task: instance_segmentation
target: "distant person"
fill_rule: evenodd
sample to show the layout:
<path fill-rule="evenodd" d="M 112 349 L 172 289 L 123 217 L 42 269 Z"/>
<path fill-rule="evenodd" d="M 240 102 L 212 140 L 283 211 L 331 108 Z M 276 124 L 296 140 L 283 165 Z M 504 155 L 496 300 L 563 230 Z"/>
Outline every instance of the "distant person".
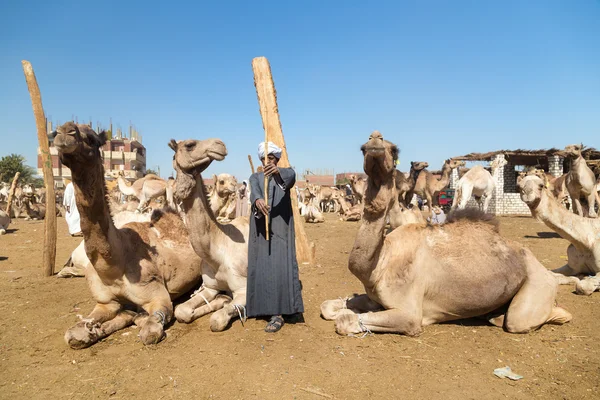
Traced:
<path fill-rule="evenodd" d="M 249 198 L 248 193 L 249 195 L 248 181 L 244 180 L 238 191 L 236 199 L 236 217 L 242 216 L 245 217 L 249 215 Z"/>
<path fill-rule="evenodd" d="M 431 218 L 430 216 L 427 220 L 433 225 L 440 225 L 446 222 L 446 216 L 444 212 L 441 207 L 437 206 L 433 206 L 432 211 Z"/>
<path fill-rule="evenodd" d="M 66 211 L 65 218 L 68 225 L 70 235 L 74 237 L 79 237 L 83 236 L 81 231 L 80 222 L 80 217 L 79 213 L 77 209 L 74 190 L 74 186 L 72 182 L 68 180 L 64 180 L 68 182 L 64 192 L 63 203 Z"/>

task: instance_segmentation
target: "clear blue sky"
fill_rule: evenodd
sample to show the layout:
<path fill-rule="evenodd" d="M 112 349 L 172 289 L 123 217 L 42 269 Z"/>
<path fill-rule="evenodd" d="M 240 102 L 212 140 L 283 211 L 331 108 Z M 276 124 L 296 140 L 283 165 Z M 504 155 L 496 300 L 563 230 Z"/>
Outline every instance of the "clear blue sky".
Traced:
<path fill-rule="evenodd" d="M 427 161 L 437 170 L 445 158 L 471 152 L 503 149 L 560 147 L 576 142 L 600 148 L 600 1 L 389 1 L 289 1 L 155 2 L 113 1 L 60 1 L 3 2 L 0 8 L 0 154 L 21 153 L 35 166 L 37 144 L 34 118 L 20 62 L 23 58 L 32 62 L 42 91 L 44 108 L 54 121 L 66 122 L 72 115 L 108 124 L 110 116 L 126 130 L 130 119 L 137 127 L 148 150 L 148 169 L 160 164 L 163 177 L 170 175 L 172 154 L 166 143 L 171 139 L 219 137 L 227 144 L 229 155 L 225 161 L 213 164 L 205 174 L 229 172 L 241 179 L 249 175 L 247 154 L 254 154 L 263 134 L 250 63 L 254 56 L 266 56 L 270 61 L 278 95 L 280 113 L 291 162 L 300 171 L 306 168 L 334 168 L 336 173 L 363 169 L 359 148 L 375 128 L 401 148 L 401 169 L 406 171 L 411 160 Z"/>

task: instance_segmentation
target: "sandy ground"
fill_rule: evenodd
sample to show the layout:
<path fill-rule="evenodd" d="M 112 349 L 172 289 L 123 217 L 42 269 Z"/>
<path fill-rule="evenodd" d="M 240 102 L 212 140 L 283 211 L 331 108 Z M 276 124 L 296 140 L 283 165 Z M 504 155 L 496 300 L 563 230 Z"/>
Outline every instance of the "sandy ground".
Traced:
<path fill-rule="evenodd" d="M 188 325 L 174 323 L 167 329 L 168 337 L 159 345 L 144 347 L 138 339 L 136 328 L 128 328 L 87 349 L 76 351 L 67 347 L 63 340 L 64 331 L 77 321 L 77 314 L 86 315 L 94 307 L 84 279 L 42 278 L 41 273 L 43 223 L 19 220 L 12 225 L 10 233 L 0 239 L 0 398 L 173 399 L 177 398 L 220 399 L 256 398 L 265 399 L 306 399 L 425 398 L 464 399 L 599 398 L 600 374 L 599 319 L 600 293 L 585 297 L 575 295 L 571 286 L 561 286 L 557 302 L 574 314 L 574 320 L 565 326 L 547 326 L 528 335 L 513 335 L 478 321 L 469 320 L 427 327 L 421 336 L 413 338 L 392 334 L 380 334 L 362 339 L 338 336 L 332 323 L 320 319 L 319 308 L 322 301 L 362 291 L 361 284 L 347 271 L 347 260 L 359 223 L 339 221 L 329 214 L 325 223 L 307 226 L 307 233 L 317 246 L 318 265 L 302 265 L 300 270 L 306 310 L 305 323 L 287 324 L 277 335 L 263 333 L 264 321 L 248 320 L 244 327 L 238 320 L 224 333 L 210 333 L 207 317 Z M 526 244 L 548 269 L 564 265 L 567 244 L 542 224 L 529 217 L 501 218 L 502 234 Z M 57 264 L 61 266 L 80 239 L 68 237 L 65 220 L 58 220 L 59 232 Z M 525 378 L 519 381 L 495 378 L 493 370 L 507 365 Z"/>

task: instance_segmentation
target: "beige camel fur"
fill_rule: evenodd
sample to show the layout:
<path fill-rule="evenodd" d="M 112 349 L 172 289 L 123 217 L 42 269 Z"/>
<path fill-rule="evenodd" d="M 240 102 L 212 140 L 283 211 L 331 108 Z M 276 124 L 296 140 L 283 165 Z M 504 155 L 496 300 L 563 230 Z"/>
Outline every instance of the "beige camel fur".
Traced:
<path fill-rule="evenodd" d="M 25 195 L 22 199 L 22 203 L 25 209 L 26 216 L 25 220 L 41 220 L 45 218 L 46 208 L 44 204 L 39 204 L 34 201 L 36 201 L 35 196 L 31 195 Z"/>
<path fill-rule="evenodd" d="M 539 177 L 543 181 L 545 185 L 556 200 L 565 208 L 569 209 L 569 196 L 566 188 L 565 181 L 568 174 L 564 174 L 559 177 L 555 177 L 541 169 L 535 169 L 530 171 L 524 172 L 520 172 L 519 175 L 522 179 L 526 176 L 535 175 Z"/>
<path fill-rule="evenodd" d="M 446 159 L 442 167 L 442 175 L 440 179 L 437 179 L 431 172 L 424 170 L 419 174 L 413 191 L 407 193 L 407 202 L 411 202 L 414 193 L 418 195 L 423 199 L 426 199 L 429 209 L 438 202 L 437 193 L 447 187 L 449 183 L 449 178 L 453 169 L 465 165 L 464 161 L 458 161 L 450 159 Z"/>
<path fill-rule="evenodd" d="M 591 218 L 597 218 L 595 206 L 598 195 L 596 188 L 596 179 L 593 172 L 587 164 L 581 153 L 583 148 L 583 145 L 570 145 L 565 148 L 565 153 L 574 158 L 571 163 L 571 168 L 565 180 L 565 184 L 573 204 L 573 211 L 580 216 L 585 216 L 586 214 Z M 586 198 L 587 202 L 587 212 L 585 215 L 580 200 L 582 196 Z"/>
<path fill-rule="evenodd" d="M 325 221 L 323 214 L 321 213 L 317 204 L 317 196 L 315 193 L 315 186 L 310 186 L 300 191 L 303 200 L 299 204 L 299 209 L 300 215 L 304 218 L 306 223 L 320 223 Z"/>
<path fill-rule="evenodd" d="M 401 226 L 409 224 L 426 224 L 427 222 L 423 216 L 421 210 L 417 207 L 407 208 L 404 204 L 399 201 L 395 201 L 389 212 L 389 222 L 391 230 L 393 230 Z"/>
<path fill-rule="evenodd" d="M 465 208 L 472 195 L 475 197 L 481 211 L 487 213 L 490 202 L 497 184 L 499 172 L 508 162 L 503 159 L 495 159 L 490 163 L 492 174 L 485 169 L 480 164 L 473 167 L 457 182 L 455 194 L 451 208 L 452 210 Z"/>
<path fill-rule="evenodd" d="M 140 203 L 138 211 L 143 212 L 146 207 L 147 207 L 150 200 L 166 195 L 166 181 L 153 174 L 149 174 L 137 180 L 130 185 L 129 186 L 121 175 L 117 179 L 119 190 L 124 194 L 128 196 L 134 196 L 138 199 Z"/>
<path fill-rule="evenodd" d="M 541 179 L 537 176 L 527 176 L 518 181 L 521 198 L 529 207 L 533 216 L 547 225 L 562 237 L 570 242 L 567 251 L 568 261 L 566 265 L 552 271 L 557 275 L 561 284 L 576 282 L 576 293 L 589 295 L 600 287 L 600 220 L 587 218 L 571 213 L 559 205 Z M 581 276 L 587 277 L 580 281 Z"/>
<path fill-rule="evenodd" d="M 342 195 L 337 199 L 340 204 L 340 210 L 339 212 L 343 221 L 357 221 L 361 220 L 363 214 L 364 204 L 362 203 L 351 206 Z"/>
<path fill-rule="evenodd" d="M 224 330 L 232 319 L 237 316 L 244 319 L 246 302 L 246 291 L 248 256 L 249 218 L 240 216 L 227 224 L 220 224 L 210 207 L 201 174 L 214 160 L 221 161 L 228 154 L 224 143 L 217 139 L 209 139 L 204 141 L 190 140 L 179 141 L 171 140 L 168 146 L 175 151 L 173 166 L 177 173 L 175 195 L 180 201 L 186 224 L 194 250 L 205 260 L 203 264 L 203 285 L 193 298 L 175 308 L 175 315 L 178 321 L 189 322 L 215 311 L 210 320 L 210 329 L 215 332 Z"/>
<path fill-rule="evenodd" d="M 367 184 L 366 179 L 359 177 L 356 175 L 350 175 L 349 179 L 354 196 L 357 204 L 362 203 Z"/>
<path fill-rule="evenodd" d="M 395 145 L 386 141 L 377 130 L 361 148 L 364 156 L 364 169 L 368 176 L 364 216 L 349 258 L 349 269 L 364 285 L 366 293 L 346 300 L 326 300 L 321 306 L 322 317 L 334 321 L 338 334 L 364 334 L 370 332 L 394 332 L 410 335 L 418 335 L 426 325 L 476 316 L 488 316 L 492 311 L 501 315 L 488 320 L 512 333 L 526 333 L 546 323 L 562 324 L 570 320 L 572 316 L 566 310 L 554 306 L 558 283 L 528 249 L 499 235 L 494 220 L 485 222 L 478 218 L 486 216 L 477 210 L 460 210 L 455 214 L 458 219 L 436 227 L 410 224 L 397 228 L 384 238 L 387 213 L 397 199 L 394 182 L 394 173 L 398 150 Z"/>
<path fill-rule="evenodd" d="M 89 315 L 66 332 L 65 339 L 69 346 L 75 349 L 87 347 L 116 331 L 134 323 L 141 327 L 139 336 L 144 344 L 158 343 L 164 336 L 164 326 L 171 320 L 173 313 L 172 301 L 196 287 L 201 279 L 201 261 L 192 248 L 183 222 L 179 216 L 172 212 L 154 212 L 149 223 L 129 223 L 120 229 L 116 228 L 111 217 L 107 200 L 101 149 L 106 140 L 105 132 L 97 134 L 88 126 L 68 122 L 57 129 L 54 144 L 58 151 L 61 162 L 71 169 L 77 208 L 79 212 L 86 253 L 93 267 L 86 270 L 86 278 L 93 297 L 97 304 Z"/>
<path fill-rule="evenodd" d="M 0 210 L 0 235 L 6 234 L 6 231 L 11 222 L 11 212 L 14 195 L 16 188 L 17 182 L 21 173 L 17 172 L 13 178 L 12 184 L 10 185 L 9 189 L 6 194 L 6 199 L 7 201 L 6 208 Z"/>
<path fill-rule="evenodd" d="M 395 173 L 395 181 L 396 189 L 398 193 L 398 197 L 404 208 L 409 207 L 410 203 L 412 199 L 412 194 L 414 190 L 416 183 L 421 172 L 430 165 L 426 162 L 411 162 L 411 167 L 407 178 L 404 173 L 397 171 Z M 406 198 L 408 193 L 411 193 L 410 198 Z"/>
<path fill-rule="evenodd" d="M 217 175 L 213 175 L 214 186 L 210 192 L 208 192 L 210 207 L 219 222 L 228 222 L 235 218 L 235 198 L 237 187 L 237 182 L 236 178 L 229 174 L 224 173 Z"/>

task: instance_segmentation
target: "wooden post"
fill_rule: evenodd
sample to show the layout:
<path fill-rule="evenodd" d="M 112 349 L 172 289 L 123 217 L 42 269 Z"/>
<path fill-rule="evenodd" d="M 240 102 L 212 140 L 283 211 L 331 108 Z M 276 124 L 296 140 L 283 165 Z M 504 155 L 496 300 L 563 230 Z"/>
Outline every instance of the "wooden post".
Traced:
<path fill-rule="evenodd" d="M 20 172 L 16 172 L 15 176 L 14 177 L 9 191 L 6 210 L 6 213 L 10 219 L 10 215 L 14 194 L 14 193 L 16 189 L 17 182 L 19 178 L 20 174 Z"/>
<path fill-rule="evenodd" d="M 282 156 L 277 165 L 286 168 L 290 167 L 287 150 L 282 130 L 279 116 L 275 89 L 268 60 L 264 57 L 257 57 L 252 60 L 252 64 L 254 75 L 254 80 L 264 129 L 269 132 L 269 140 L 278 146 L 282 149 Z M 306 263 L 314 263 L 314 243 L 309 243 L 300 215 L 297 202 L 297 196 L 291 194 L 293 214 L 295 221 L 296 249 L 297 259 L 299 264 Z"/>
<path fill-rule="evenodd" d="M 42 167 L 46 192 L 46 213 L 44 221 L 43 264 L 44 276 L 51 276 L 54 272 L 56 253 L 56 238 L 57 234 L 56 223 L 56 208 L 54 186 L 54 179 L 52 169 L 51 157 L 49 149 L 45 119 L 39 87 L 31 64 L 27 61 L 23 59 L 22 64 L 32 103 L 33 111 L 36 123 L 38 139 L 41 153 Z"/>
<path fill-rule="evenodd" d="M 250 164 L 252 175 L 253 173 L 254 175 L 255 171 L 251 155 L 248 155 L 248 159 Z"/>

